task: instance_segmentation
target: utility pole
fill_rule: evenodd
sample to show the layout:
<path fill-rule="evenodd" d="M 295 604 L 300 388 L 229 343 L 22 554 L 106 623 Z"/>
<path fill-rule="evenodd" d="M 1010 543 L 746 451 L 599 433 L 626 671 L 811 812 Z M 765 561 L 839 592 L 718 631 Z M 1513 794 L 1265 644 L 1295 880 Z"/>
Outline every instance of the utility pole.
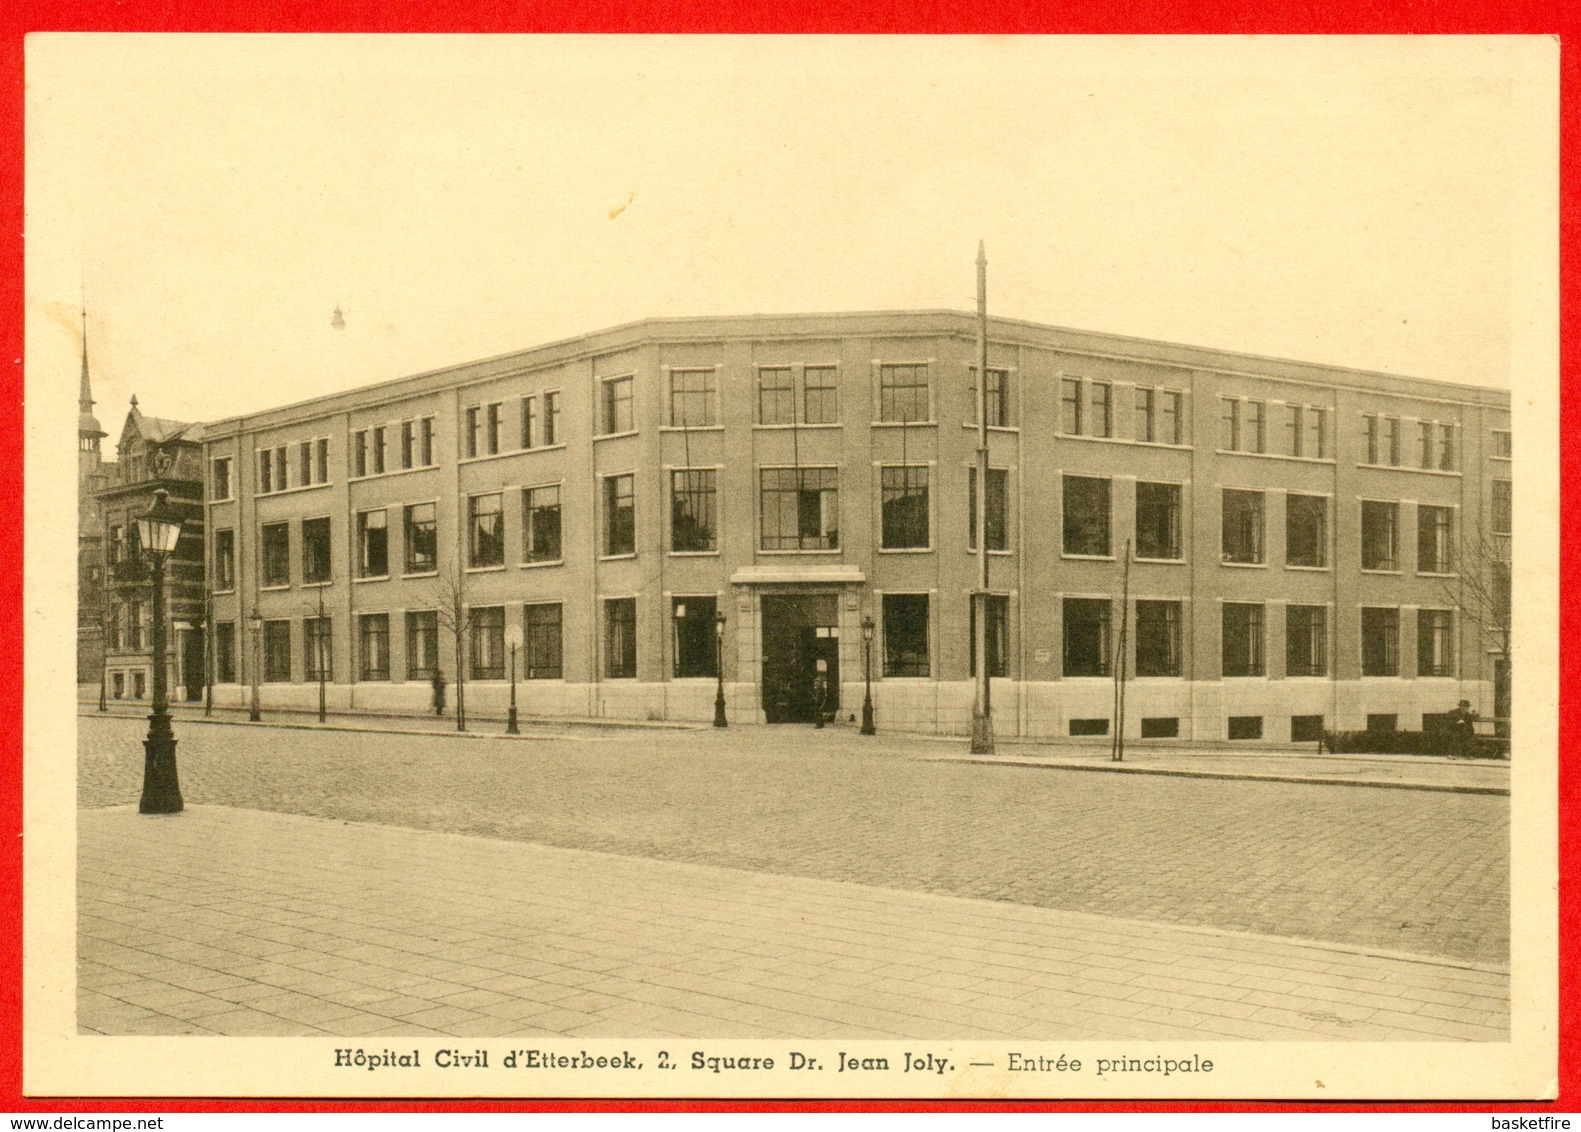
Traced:
<path fill-rule="evenodd" d="M 988 446 L 987 311 L 986 256 L 984 243 L 980 239 L 977 263 L 978 334 L 977 387 L 978 442 L 976 467 L 977 489 L 975 502 L 978 558 L 978 586 L 973 598 L 975 617 L 973 644 L 977 678 L 972 721 L 971 754 L 994 754 L 994 740 L 991 711 L 988 641 L 989 575 L 987 508 L 989 453 Z"/>
<path fill-rule="evenodd" d="M 1124 761 L 1125 708 L 1125 689 L 1127 674 L 1128 645 L 1129 585 L 1129 567 L 1131 555 L 1131 541 L 1127 540 L 1124 549 L 1121 620 L 1116 650 L 1115 733 L 1112 748 L 1112 761 Z"/>

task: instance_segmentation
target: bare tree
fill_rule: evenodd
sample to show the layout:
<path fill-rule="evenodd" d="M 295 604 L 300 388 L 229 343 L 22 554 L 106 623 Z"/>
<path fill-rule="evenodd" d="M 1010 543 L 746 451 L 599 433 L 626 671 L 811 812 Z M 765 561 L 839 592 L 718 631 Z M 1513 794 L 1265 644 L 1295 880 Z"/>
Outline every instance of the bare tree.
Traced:
<path fill-rule="evenodd" d="M 1495 657 L 1495 711 L 1500 716 L 1507 716 L 1511 668 L 1512 608 L 1511 535 L 1491 531 L 1481 526 L 1467 525 L 1462 531 L 1457 547 L 1456 576 L 1442 580 L 1441 591 L 1445 600 L 1460 616 L 1463 623 L 1473 627 Z M 1506 725 L 1499 723 L 1501 733 Z"/>
<path fill-rule="evenodd" d="M 455 679 L 457 731 L 466 731 L 465 703 L 466 652 L 475 620 L 475 613 L 466 602 L 466 575 L 458 561 L 449 571 L 441 572 L 433 583 L 437 622 L 452 635 Z"/>

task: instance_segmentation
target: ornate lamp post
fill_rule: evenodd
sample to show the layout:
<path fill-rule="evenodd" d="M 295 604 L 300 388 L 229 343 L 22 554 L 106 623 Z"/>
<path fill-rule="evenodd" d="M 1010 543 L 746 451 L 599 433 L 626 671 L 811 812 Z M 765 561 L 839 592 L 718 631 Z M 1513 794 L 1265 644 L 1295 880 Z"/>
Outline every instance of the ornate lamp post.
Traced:
<path fill-rule="evenodd" d="M 865 614 L 861 622 L 864 656 L 864 679 L 865 689 L 862 713 L 862 721 L 859 733 L 863 735 L 876 735 L 873 706 L 871 694 L 871 645 L 874 637 L 875 623 L 871 614 Z"/>
<path fill-rule="evenodd" d="M 260 666 L 260 640 L 263 621 L 261 614 L 255 607 L 248 617 L 248 626 L 252 637 L 251 694 L 249 721 L 254 722 L 261 722 L 259 692 Z"/>
<path fill-rule="evenodd" d="M 726 728 L 728 725 L 726 717 L 726 706 L 723 689 L 722 645 L 726 616 L 722 611 L 716 611 L 714 622 L 716 642 L 716 693 L 713 726 L 717 728 Z"/>
<path fill-rule="evenodd" d="M 510 700 L 507 719 L 506 734 L 514 735 L 519 734 L 517 703 L 517 669 L 516 664 L 517 652 L 523 641 L 522 628 L 512 623 L 505 628 L 505 636 L 510 652 Z"/>
<path fill-rule="evenodd" d="M 153 612 L 152 631 L 153 674 L 153 702 L 148 735 L 145 741 L 145 773 L 139 812 L 146 814 L 178 813 L 183 809 L 175 757 L 176 740 L 172 731 L 169 710 L 165 654 L 164 563 L 176 547 L 181 532 L 182 513 L 168 503 L 168 491 L 158 489 L 152 506 L 137 518 L 142 551 L 149 556 L 151 568 Z"/>

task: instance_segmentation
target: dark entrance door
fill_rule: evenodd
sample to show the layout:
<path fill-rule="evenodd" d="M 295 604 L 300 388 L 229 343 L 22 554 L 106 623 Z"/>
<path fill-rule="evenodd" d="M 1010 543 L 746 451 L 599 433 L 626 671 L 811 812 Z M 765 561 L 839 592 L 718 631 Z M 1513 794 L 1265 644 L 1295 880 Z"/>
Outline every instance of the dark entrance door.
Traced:
<path fill-rule="evenodd" d="M 183 641 L 182 674 L 185 681 L 185 696 L 188 701 L 197 701 L 203 698 L 205 679 L 205 660 L 204 637 L 201 629 L 194 628 L 182 634 Z"/>
<path fill-rule="evenodd" d="M 762 670 L 762 694 L 767 723 L 815 722 L 820 709 L 831 718 L 839 708 L 839 676 L 837 604 L 834 594 L 797 594 L 793 595 L 764 595 L 761 600 L 763 653 Z"/>

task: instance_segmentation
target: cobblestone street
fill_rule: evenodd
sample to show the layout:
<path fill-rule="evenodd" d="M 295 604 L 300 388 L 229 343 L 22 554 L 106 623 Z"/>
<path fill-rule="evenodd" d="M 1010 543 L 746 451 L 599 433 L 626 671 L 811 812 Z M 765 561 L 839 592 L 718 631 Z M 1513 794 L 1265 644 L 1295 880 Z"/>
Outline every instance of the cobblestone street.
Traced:
<path fill-rule="evenodd" d="M 714 731 L 564 729 L 527 740 L 292 730 L 225 725 L 178 725 L 181 784 L 188 804 L 234 807 L 428 830 L 1161 922 L 1251 932 L 1493 963 L 1508 961 L 1508 798 L 1495 796 L 1270 782 L 1074 773 L 1035 767 L 971 765 L 918 758 L 942 753 L 935 744 L 863 740 L 844 730 L 748 728 Z M 79 804 L 90 809 L 136 802 L 142 771 L 142 719 L 80 717 Z"/>

